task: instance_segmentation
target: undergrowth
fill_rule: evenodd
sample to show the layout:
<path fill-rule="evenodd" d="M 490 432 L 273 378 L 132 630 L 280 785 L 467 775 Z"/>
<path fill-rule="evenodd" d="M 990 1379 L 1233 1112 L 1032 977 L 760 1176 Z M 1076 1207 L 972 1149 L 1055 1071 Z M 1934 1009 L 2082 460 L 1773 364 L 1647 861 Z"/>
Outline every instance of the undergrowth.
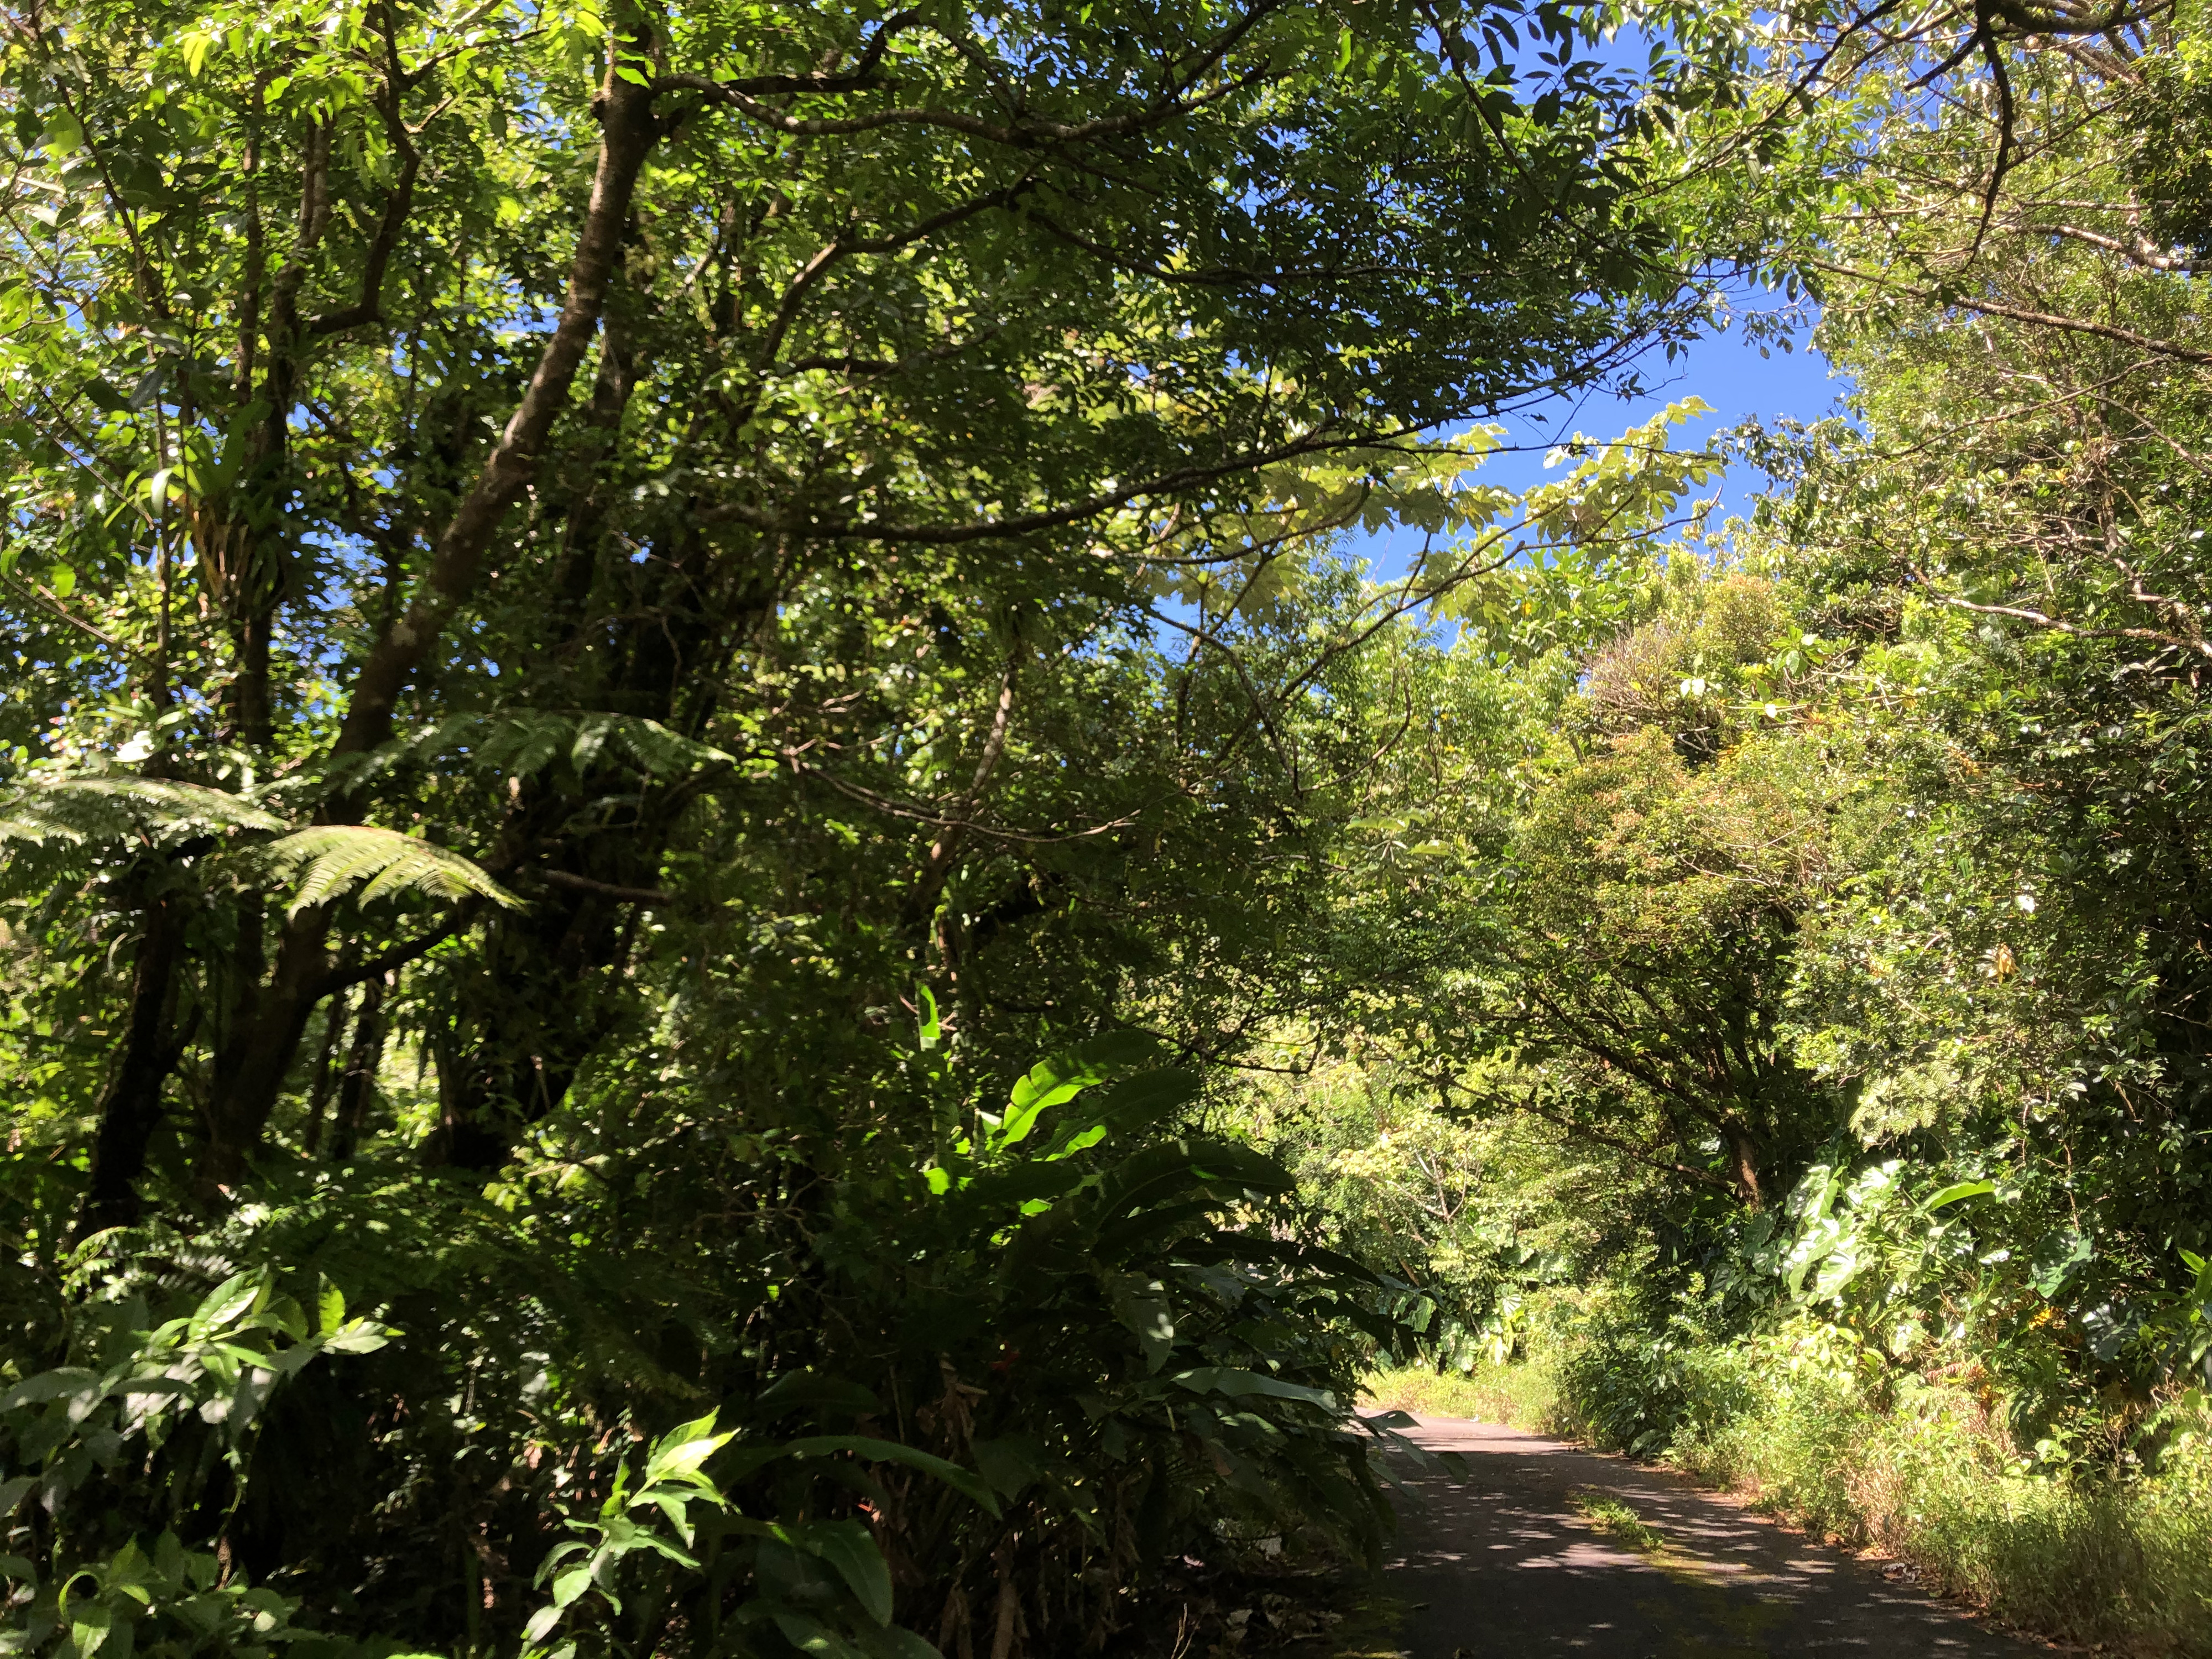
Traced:
<path fill-rule="evenodd" d="M 1747 1494 L 1759 1508 L 1853 1547 L 1870 1547 L 1917 1564 L 1929 1587 L 1985 1608 L 2007 1622 L 2061 1639 L 2186 1656 L 2212 1655 L 2212 1419 L 2199 1399 L 2169 1407 L 2154 1469 L 2112 1462 L 2042 1470 L 2019 1455 L 1985 1395 L 1958 1383 L 1929 1383 L 1908 1373 L 1872 1379 L 1835 1370 L 1806 1355 L 1804 1338 L 1757 1338 L 1709 1352 L 1711 1369 L 1741 1404 L 1685 1423 L 1665 1448 L 1665 1460 L 1696 1477 Z"/>

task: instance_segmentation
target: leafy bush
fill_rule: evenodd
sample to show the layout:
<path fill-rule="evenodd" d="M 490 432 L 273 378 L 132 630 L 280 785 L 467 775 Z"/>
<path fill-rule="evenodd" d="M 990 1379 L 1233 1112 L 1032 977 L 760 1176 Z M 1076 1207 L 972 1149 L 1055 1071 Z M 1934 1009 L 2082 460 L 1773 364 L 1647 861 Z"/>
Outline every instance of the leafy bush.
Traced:
<path fill-rule="evenodd" d="M 1369 1458 L 1393 1419 L 1353 1413 L 1359 1355 L 1415 1340 L 1393 1316 L 1407 1289 L 1296 1235 L 1283 1169 L 1237 1143 L 1176 1132 L 1198 1076 L 1146 1066 L 1150 1044 L 1115 1039 L 1046 1060 L 917 1166 L 880 1141 L 814 1213 L 811 1252 L 774 1281 L 752 1345 L 715 1332 L 728 1263 L 617 1262 L 578 1227 L 610 1219 L 564 1176 L 521 1173 L 499 1202 L 416 1180 L 322 1182 L 193 1237 L 110 1234 L 54 1296 L 47 1366 L 22 1366 L 0 1406 L 0 1497 L 11 1514 L 22 1651 L 260 1655 L 276 1643 L 646 1655 L 703 1634 L 731 1655 L 1060 1651 L 1102 1642 L 1132 1620 L 1134 1593 L 1164 1557 L 1322 1547 L 1378 1554 L 1392 1517 Z M 349 1314 L 335 1283 L 350 1273 L 382 1306 L 372 1319 Z M 466 1600 L 450 1598 L 456 1533 L 467 1551 Z"/>
<path fill-rule="evenodd" d="M 0 1397 L 0 1525 L 6 1527 L 9 1626 L 0 1651 L 93 1656 L 233 1654 L 255 1659 L 308 1634 L 293 1622 L 301 1603 L 234 1571 L 219 1529 L 250 1479 L 264 1407 L 280 1383 L 326 1356 L 373 1353 L 394 1334 L 374 1320 L 349 1316 L 336 1287 L 322 1285 L 312 1315 L 265 1270 L 234 1274 L 177 1316 L 155 1321 L 143 1293 L 92 1302 L 75 1309 L 67 1327 L 65 1364 L 21 1377 Z M 202 1545 L 210 1516 L 216 1522 L 216 1547 L 188 1547 L 179 1529 Z"/>

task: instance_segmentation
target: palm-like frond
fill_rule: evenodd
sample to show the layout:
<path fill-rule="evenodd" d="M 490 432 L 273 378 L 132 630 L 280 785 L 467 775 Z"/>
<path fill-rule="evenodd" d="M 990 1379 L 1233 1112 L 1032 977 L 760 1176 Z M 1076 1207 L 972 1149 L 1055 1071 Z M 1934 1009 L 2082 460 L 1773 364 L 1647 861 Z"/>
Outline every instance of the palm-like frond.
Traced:
<path fill-rule="evenodd" d="M 120 774 L 100 774 L 42 776 L 33 773 L 0 803 L 0 843 L 42 847 L 114 842 L 144 835 L 167 840 L 242 830 L 283 830 L 283 821 L 239 795 L 191 783 Z"/>
<path fill-rule="evenodd" d="M 359 884 L 362 903 L 396 893 L 420 892 L 449 899 L 474 894 L 507 908 L 519 908 L 522 902 L 471 860 L 436 844 L 390 830 L 360 825 L 320 825 L 298 830 L 268 845 L 261 856 L 286 873 L 306 868 L 288 908 L 288 915 L 331 901 Z"/>
<path fill-rule="evenodd" d="M 650 776 L 667 776 L 734 760 L 725 751 L 684 737 L 654 720 L 598 711 L 572 712 L 523 709 L 454 716 L 422 730 L 406 744 L 417 757 L 465 750 L 481 763 L 514 775 L 530 776 L 563 758 L 579 772 L 607 757 L 620 757 Z"/>

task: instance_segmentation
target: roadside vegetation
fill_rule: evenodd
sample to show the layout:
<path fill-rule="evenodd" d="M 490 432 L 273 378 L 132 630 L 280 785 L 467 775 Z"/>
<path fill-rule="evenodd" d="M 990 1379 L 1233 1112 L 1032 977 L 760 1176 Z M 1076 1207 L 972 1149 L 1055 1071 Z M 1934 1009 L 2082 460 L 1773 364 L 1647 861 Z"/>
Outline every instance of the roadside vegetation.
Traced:
<path fill-rule="evenodd" d="M 0 192 L 0 1651 L 46 1657 L 990 1659 L 1260 1642 L 1327 1627 L 1311 1586 L 1385 1553 L 1399 1418 L 1358 1404 L 1362 1379 L 1680 1462 L 2048 1631 L 2203 1650 L 2212 1308 L 2212 879 L 2206 876 L 2212 341 L 2194 264 L 2212 252 L 2212 58 L 2197 12 L 1438 4 L 139 6 L 8 10 Z M 1534 489 L 1493 481 L 1501 412 L 1641 390 L 1672 348 L 1727 321 L 1779 348 L 1816 316 L 1849 410 L 1685 450 L 1694 401 L 1560 446 Z M 1732 461 L 1771 481 L 1750 519 L 1722 526 L 1699 496 Z M 1392 526 L 1423 546 L 1401 571 L 1362 566 L 1347 537 Z"/>
<path fill-rule="evenodd" d="M 1822 232 L 1820 336 L 1849 400 L 1832 420 L 1741 431 L 1734 441 L 1773 481 L 1754 512 L 1650 574 L 1635 611 L 1594 639 L 1573 634 L 1580 599 L 1558 602 L 1556 632 L 1473 626 L 1434 661 L 1431 739 L 1370 807 L 1382 868 L 1346 902 L 1401 963 L 1352 1020 L 1312 1027 L 1313 1068 L 1249 1091 L 1246 1115 L 1348 1250 L 1384 1251 L 1434 1298 L 1431 1365 L 1370 1377 L 1382 1404 L 1486 1416 L 1674 1463 L 1816 1531 L 1905 1557 L 1923 1580 L 2039 1632 L 2164 1653 L 2209 1650 L 2212 1440 L 2203 819 L 2207 406 L 2192 272 L 2207 248 L 2203 197 L 2179 182 L 2207 143 L 2201 49 L 2183 12 L 2174 49 L 2068 45 L 2013 63 L 2000 106 L 1935 102 L 1901 73 L 1871 71 L 1771 158 L 1777 196 L 1845 176 L 1853 206 Z"/>

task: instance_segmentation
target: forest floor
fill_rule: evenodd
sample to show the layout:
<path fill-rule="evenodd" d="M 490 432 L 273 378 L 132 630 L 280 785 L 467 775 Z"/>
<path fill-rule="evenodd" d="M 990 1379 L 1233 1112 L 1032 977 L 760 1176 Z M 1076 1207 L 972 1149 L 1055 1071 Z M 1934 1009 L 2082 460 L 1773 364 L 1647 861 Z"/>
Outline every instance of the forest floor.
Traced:
<path fill-rule="evenodd" d="M 1425 1417 L 1408 1437 L 1431 1449 L 1464 1455 L 1469 1479 L 1401 1468 L 1406 1485 L 1399 1552 L 1382 1577 L 1389 1603 L 1345 1628 L 1369 1632 L 1336 1647 L 1342 1659 L 1530 1659 L 1555 1653 L 1593 1659 L 1764 1659 L 1769 1656 L 1857 1653 L 1883 1659 L 1994 1659 L 2049 1650 L 1990 1630 L 1905 1581 L 1908 1571 L 1821 1547 L 1670 1474 L 1507 1427 L 1462 1419 Z"/>

